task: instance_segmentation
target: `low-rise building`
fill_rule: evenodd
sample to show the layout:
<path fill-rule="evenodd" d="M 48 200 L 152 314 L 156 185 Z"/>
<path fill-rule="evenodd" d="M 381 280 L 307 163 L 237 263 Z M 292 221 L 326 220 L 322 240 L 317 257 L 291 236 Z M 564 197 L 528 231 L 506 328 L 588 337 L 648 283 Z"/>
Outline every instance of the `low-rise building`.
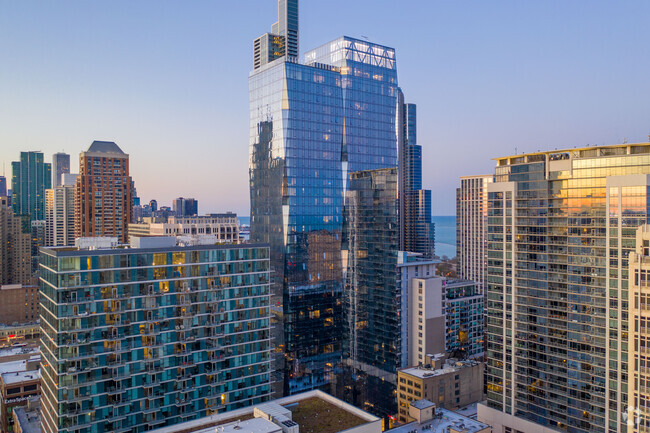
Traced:
<path fill-rule="evenodd" d="M 13 412 L 14 423 L 13 428 L 14 433 L 41 433 L 40 423 L 41 425 L 40 406 L 40 399 L 37 395 L 36 397 L 30 397 L 27 401 L 27 406 L 15 408 Z"/>
<path fill-rule="evenodd" d="M 388 430 L 391 433 L 412 433 L 417 432 L 440 433 L 491 433 L 493 429 L 489 425 L 467 417 L 457 412 L 438 407 L 432 402 L 426 399 L 409 402 L 408 409 L 410 417 L 413 421 L 395 428 Z"/>
<path fill-rule="evenodd" d="M 378 433 L 382 432 L 382 423 L 381 419 L 319 390 L 314 390 L 274 400 L 270 402 L 247 408 L 235 410 L 220 414 L 204 417 L 197 420 L 153 430 L 151 433 L 227 433 L 278 433 L 282 432 L 291 433 L 307 433 L 311 432 L 326 433 Z"/>
<path fill-rule="evenodd" d="M 12 412 L 14 408 L 26 405 L 29 398 L 40 394 L 40 355 L 33 355 L 28 359 L 11 361 L 0 363 L 0 431 L 5 432 L 12 432 L 14 423 Z"/>
<path fill-rule="evenodd" d="M 425 365 L 403 369 L 398 372 L 398 403 L 399 411 L 398 418 L 400 422 L 410 422 L 414 420 L 409 411 L 409 405 L 414 401 L 425 399 L 435 403 L 437 407 L 455 410 L 481 400 L 483 393 L 483 381 L 484 363 L 473 360 L 460 361 L 453 359 L 445 359 L 444 355 L 427 356 Z"/>
<path fill-rule="evenodd" d="M 31 344 L 38 344 L 40 333 L 40 325 L 39 321 L 33 321 L 35 322 L 9 325 L 0 325 L 0 347 L 6 347 L 24 343 Z"/>

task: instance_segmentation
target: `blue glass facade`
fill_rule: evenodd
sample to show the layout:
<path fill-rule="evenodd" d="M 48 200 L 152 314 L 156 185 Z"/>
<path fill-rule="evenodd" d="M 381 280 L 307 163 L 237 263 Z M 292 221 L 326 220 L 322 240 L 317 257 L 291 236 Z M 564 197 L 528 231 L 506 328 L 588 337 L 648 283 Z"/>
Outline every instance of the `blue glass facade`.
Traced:
<path fill-rule="evenodd" d="M 20 215 L 29 215 L 30 221 L 39 220 L 45 220 L 44 211 L 45 189 L 51 188 L 51 163 L 45 163 L 43 153 L 29 151 L 31 152 L 21 152 L 19 161 L 12 162 L 12 206 L 15 214 Z"/>
<path fill-rule="evenodd" d="M 273 302 L 278 322 L 276 339 L 278 346 L 284 349 L 286 364 L 277 366 L 284 372 L 284 393 L 293 393 L 325 385 L 341 357 L 342 341 L 342 276 L 341 241 L 343 221 L 343 201 L 348 184 L 348 173 L 397 166 L 397 142 L 396 111 L 398 90 L 394 49 L 346 37 L 342 37 L 305 54 L 305 65 L 282 58 L 253 71 L 249 79 L 250 101 L 250 148 L 251 240 L 270 243 L 273 269 Z"/>
<path fill-rule="evenodd" d="M 65 247 L 41 249 L 41 339 L 43 394 L 43 431 L 47 433 L 59 432 L 140 432 L 266 401 L 269 397 L 271 388 L 269 291 L 269 250 L 267 246 L 248 244 L 244 246 L 178 246 L 151 248 L 120 248 L 85 250 Z"/>

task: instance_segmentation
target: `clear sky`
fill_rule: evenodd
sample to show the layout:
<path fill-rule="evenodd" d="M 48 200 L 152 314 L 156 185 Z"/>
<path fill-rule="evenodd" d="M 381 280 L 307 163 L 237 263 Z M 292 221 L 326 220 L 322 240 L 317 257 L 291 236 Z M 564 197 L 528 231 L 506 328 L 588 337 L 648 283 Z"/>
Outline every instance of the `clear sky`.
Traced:
<path fill-rule="evenodd" d="M 16 160 L 21 150 L 42 150 L 50 162 L 52 154 L 60 150 L 71 154 L 73 172 L 78 164 L 78 155 L 96 139 L 114 141 L 131 157 L 131 173 L 143 202 L 155 197 L 163 206 L 178 196 L 197 197 L 201 213 L 231 210 L 246 216 L 249 212 L 248 173 L 248 74 L 252 67 L 252 42 L 277 20 L 277 0 L 199 1 L 6 1 L 0 2 L 0 159 L 9 178 L 11 160 Z M 564 1 L 302 0 L 300 6 L 300 53 L 342 35 L 361 37 L 396 48 L 399 80 L 408 101 L 418 104 L 418 141 L 424 148 L 424 187 L 432 189 L 435 215 L 455 214 L 455 190 L 462 175 L 493 173 L 494 157 L 554 148 L 647 141 L 650 133 L 650 37 L 648 32 L 649 2 L 645 0 L 619 2 L 586 0 Z"/>

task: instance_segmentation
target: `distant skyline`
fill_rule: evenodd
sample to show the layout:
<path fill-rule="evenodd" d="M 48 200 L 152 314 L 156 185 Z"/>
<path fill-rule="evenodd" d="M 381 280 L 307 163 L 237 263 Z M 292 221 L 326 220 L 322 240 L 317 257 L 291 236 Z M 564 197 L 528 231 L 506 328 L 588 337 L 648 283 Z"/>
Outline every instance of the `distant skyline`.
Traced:
<path fill-rule="evenodd" d="M 277 0 L 250 0 L 239 2 L 217 2 L 121 1 L 4 2 L 0 19 L 0 158 L 8 178 L 21 150 L 42 150 L 49 163 L 55 152 L 71 153 L 71 172 L 78 172 L 78 155 L 95 140 L 115 141 L 130 157 L 130 171 L 143 204 L 153 199 L 170 207 L 174 197 L 196 197 L 200 213 L 232 211 L 244 216 L 249 214 L 248 164 L 249 122 L 247 79 L 253 63 L 252 41 L 268 30 L 268 17 L 277 14 Z M 433 215 L 455 215 L 455 192 L 460 176 L 493 173 L 495 157 L 517 153 L 648 140 L 650 128 L 650 83 L 646 72 L 650 66 L 646 31 L 650 2 L 630 1 L 461 2 L 365 0 L 320 2 L 303 0 L 300 5 L 300 54 L 344 34 L 396 48 L 399 82 L 410 102 L 418 105 L 418 144 L 423 145 L 423 187 L 432 189 Z"/>

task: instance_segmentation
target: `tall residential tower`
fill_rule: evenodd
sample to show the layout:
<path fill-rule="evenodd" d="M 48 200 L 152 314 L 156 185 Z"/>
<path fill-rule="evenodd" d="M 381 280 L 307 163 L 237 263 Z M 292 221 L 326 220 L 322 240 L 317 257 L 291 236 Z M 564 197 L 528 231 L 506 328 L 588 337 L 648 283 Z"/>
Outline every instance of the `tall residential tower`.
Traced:
<path fill-rule="evenodd" d="M 18 215 L 28 215 L 30 220 L 44 220 L 44 207 L 45 189 L 51 188 L 51 164 L 44 162 L 44 157 L 42 152 L 32 151 L 27 152 L 21 152 L 19 161 L 12 162 L 12 205 L 14 213 Z"/>
<path fill-rule="evenodd" d="M 479 405 L 478 419 L 486 420 L 495 430 L 585 433 L 628 432 L 628 408 L 636 405 L 630 394 L 634 389 L 630 381 L 635 348 L 630 343 L 628 335 L 636 329 L 630 318 L 635 293 L 629 282 L 629 254 L 635 251 L 638 226 L 648 223 L 650 204 L 650 142 L 544 152 L 497 158 L 494 183 L 488 185 L 487 267 L 487 405 Z"/>
<path fill-rule="evenodd" d="M 398 92 L 395 51 L 391 48 L 347 37 L 341 37 L 305 54 L 305 63 L 300 63 L 292 56 L 281 57 L 266 63 L 256 64 L 249 77 L 250 105 L 250 148 L 251 240 L 270 243 L 273 274 L 273 303 L 278 321 L 276 343 L 285 353 L 278 368 L 284 375 L 284 393 L 293 393 L 326 385 L 342 355 L 342 270 L 345 266 L 341 254 L 344 197 L 349 184 L 349 172 L 397 167 L 397 137 L 396 112 Z M 279 2 L 281 8 L 294 6 L 297 14 L 297 1 Z"/>
<path fill-rule="evenodd" d="M 129 156 L 122 151 L 115 142 L 94 141 L 87 151 L 80 153 L 79 173 L 75 187 L 75 221 L 76 237 L 90 237 L 113 236 L 118 238 L 120 242 L 126 243 L 128 239 L 128 224 L 132 219 L 133 183 L 129 173 Z"/>

